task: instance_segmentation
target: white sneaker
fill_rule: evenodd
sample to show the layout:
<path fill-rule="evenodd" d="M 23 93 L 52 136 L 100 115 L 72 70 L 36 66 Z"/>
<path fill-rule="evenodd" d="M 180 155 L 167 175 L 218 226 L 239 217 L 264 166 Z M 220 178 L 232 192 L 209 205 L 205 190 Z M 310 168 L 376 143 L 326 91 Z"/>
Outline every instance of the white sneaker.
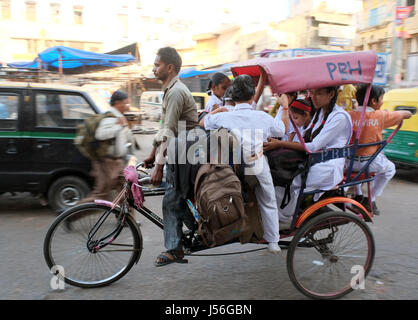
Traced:
<path fill-rule="evenodd" d="M 276 242 L 273 242 L 268 244 L 268 252 L 270 253 L 277 254 L 281 252 L 281 248 L 280 247 Z"/>

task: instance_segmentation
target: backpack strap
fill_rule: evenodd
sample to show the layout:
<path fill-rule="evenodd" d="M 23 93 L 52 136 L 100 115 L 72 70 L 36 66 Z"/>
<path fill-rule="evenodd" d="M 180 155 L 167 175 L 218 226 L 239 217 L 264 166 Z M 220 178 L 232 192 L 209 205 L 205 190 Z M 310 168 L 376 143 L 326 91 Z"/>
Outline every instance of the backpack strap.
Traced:
<path fill-rule="evenodd" d="M 201 221 L 199 224 L 198 230 L 198 234 L 201 236 L 202 240 L 207 247 L 210 248 L 214 247 L 216 244 L 214 240 L 214 235 L 212 235 L 212 239 L 208 239 L 203 229 L 205 224 L 208 223 L 205 221 Z M 211 242 L 211 244 L 208 243 Z"/>
<path fill-rule="evenodd" d="M 196 198 L 198 187 L 199 189 L 200 184 L 203 179 L 204 175 L 205 175 L 210 171 L 211 167 L 211 165 L 209 164 L 203 164 L 199 169 L 197 173 L 197 174 L 194 187 L 194 193 Z"/>
<path fill-rule="evenodd" d="M 291 199 L 291 190 L 290 188 L 292 183 L 290 183 L 286 185 L 285 191 L 281 204 L 280 209 L 284 209 L 289 203 Z M 302 172 L 300 173 L 301 177 L 301 186 L 300 190 L 304 190 L 306 186 L 306 183 L 309 169 L 309 165 L 307 164 L 306 164 Z"/>
<path fill-rule="evenodd" d="M 280 209 L 284 209 L 289 203 L 291 199 L 290 184 L 287 184 L 285 190 L 285 191 L 281 204 Z"/>

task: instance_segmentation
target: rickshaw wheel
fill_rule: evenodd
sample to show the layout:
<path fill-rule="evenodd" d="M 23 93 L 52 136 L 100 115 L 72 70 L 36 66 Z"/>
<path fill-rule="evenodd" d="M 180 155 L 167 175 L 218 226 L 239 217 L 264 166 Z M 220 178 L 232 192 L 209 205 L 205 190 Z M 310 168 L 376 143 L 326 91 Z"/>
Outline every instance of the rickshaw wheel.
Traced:
<path fill-rule="evenodd" d="M 319 215 L 307 221 L 299 230 L 294 237 L 289 247 L 287 255 L 287 268 L 290 279 L 299 291 L 310 298 L 321 299 L 336 299 L 342 297 L 355 289 L 364 288 L 364 280 L 372 266 L 375 253 L 375 247 L 373 235 L 365 222 L 354 215 L 340 211 L 330 211 Z"/>

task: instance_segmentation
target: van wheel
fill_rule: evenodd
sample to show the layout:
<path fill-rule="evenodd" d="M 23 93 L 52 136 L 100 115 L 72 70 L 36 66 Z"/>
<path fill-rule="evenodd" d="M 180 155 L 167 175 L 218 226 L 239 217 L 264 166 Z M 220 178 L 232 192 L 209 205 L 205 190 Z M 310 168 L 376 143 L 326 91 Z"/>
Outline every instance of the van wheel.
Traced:
<path fill-rule="evenodd" d="M 90 192 L 90 188 L 87 182 L 81 178 L 76 176 L 65 176 L 58 179 L 52 183 L 48 191 L 48 201 L 50 206 L 54 211 L 58 211 L 65 210 L 70 207 L 75 205 L 79 201 L 85 197 Z"/>

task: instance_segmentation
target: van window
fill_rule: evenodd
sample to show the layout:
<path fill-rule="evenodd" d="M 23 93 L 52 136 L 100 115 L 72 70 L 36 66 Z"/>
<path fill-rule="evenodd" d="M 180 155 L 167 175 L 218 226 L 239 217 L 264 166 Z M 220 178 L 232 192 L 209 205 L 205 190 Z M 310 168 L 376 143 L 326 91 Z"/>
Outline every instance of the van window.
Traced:
<path fill-rule="evenodd" d="M 0 130 L 4 129 L 9 130 L 17 130 L 18 109 L 19 101 L 19 96 L 15 94 L 0 93 Z"/>
<path fill-rule="evenodd" d="M 96 107 L 98 107 L 100 111 L 99 113 L 104 113 L 110 111 L 111 106 L 110 106 L 109 102 L 97 91 L 92 90 L 88 91 L 89 96 L 93 101 Z"/>
<path fill-rule="evenodd" d="M 417 108 L 412 106 L 396 106 L 395 109 L 395 111 L 408 111 L 412 113 L 414 115 L 416 114 L 417 110 Z"/>
<path fill-rule="evenodd" d="M 83 122 L 88 116 L 95 114 L 94 111 L 88 103 L 82 96 L 78 95 L 51 93 L 36 93 L 36 117 L 37 121 L 36 125 L 39 127 L 68 127 L 72 128 Z"/>

